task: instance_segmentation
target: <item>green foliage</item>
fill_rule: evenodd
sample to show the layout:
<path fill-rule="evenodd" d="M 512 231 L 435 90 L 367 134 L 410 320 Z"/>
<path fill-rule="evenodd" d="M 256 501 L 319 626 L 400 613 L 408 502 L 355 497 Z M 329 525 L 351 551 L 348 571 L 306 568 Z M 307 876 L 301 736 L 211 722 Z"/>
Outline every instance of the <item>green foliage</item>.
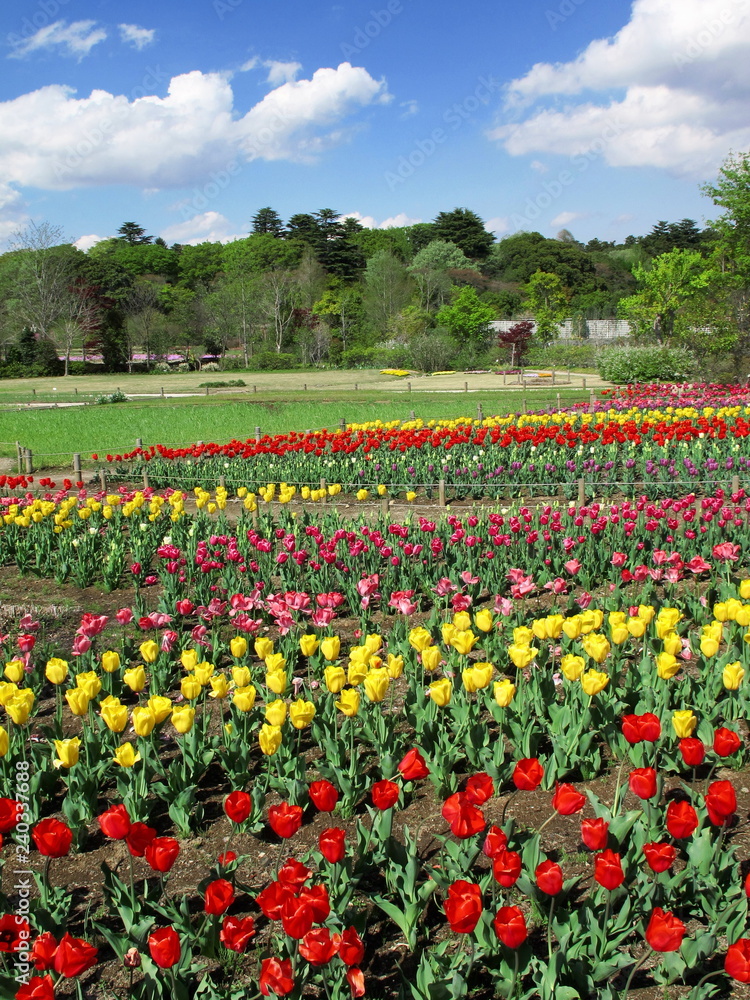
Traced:
<path fill-rule="evenodd" d="M 487 257 L 494 243 L 494 237 L 486 231 L 483 221 L 477 214 L 466 208 L 457 208 L 449 212 L 440 212 L 433 222 L 435 237 L 439 240 L 452 243 L 458 247 L 468 258 L 481 260 Z"/>
<path fill-rule="evenodd" d="M 629 321 L 635 333 L 644 338 L 652 337 L 667 343 L 680 336 L 685 327 L 681 313 L 686 304 L 708 285 L 709 277 L 703 258 L 698 251 L 677 249 L 655 258 L 649 266 L 635 265 L 633 273 L 641 288 L 637 294 L 620 301 L 620 314 Z"/>
<path fill-rule="evenodd" d="M 383 344 L 374 346 L 357 346 L 341 352 L 340 359 L 341 366 L 345 368 L 358 368 L 362 369 L 377 368 L 401 368 L 409 365 L 411 358 L 410 350 L 402 345 L 388 346 Z"/>
<path fill-rule="evenodd" d="M 525 357 L 524 364 L 535 367 L 567 369 L 588 368 L 597 367 L 600 355 L 610 349 L 598 347 L 592 344 L 580 344 L 558 341 L 544 347 L 533 346 Z"/>
<path fill-rule="evenodd" d="M 410 358 L 411 366 L 420 371 L 426 372 L 443 371 L 451 369 L 457 356 L 457 348 L 454 338 L 444 331 L 436 330 L 414 337 L 410 344 Z"/>
<path fill-rule="evenodd" d="M 439 324 L 447 328 L 454 338 L 460 341 L 468 340 L 475 344 L 481 344 L 487 337 L 490 323 L 496 318 L 496 312 L 492 307 L 481 302 L 475 289 L 470 286 L 462 287 L 453 297 L 451 304 L 443 307 L 438 313 L 436 319 Z"/>
<path fill-rule="evenodd" d="M 535 338 L 543 344 L 557 336 L 559 323 L 563 322 L 568 313 L 568 300 L 561 280 L 556 274 L 537 270 L 527 282 L 524 308 L 532 313 L 536 322 Z"/>
<path fill-rule="evenodd" d="M 244 387 L 247 383 L 241 379 L 231 379 L 233 380 L 219 381 L 208 381 L 199 383 L 199 388 L 213 388 L 236 387 Z"/>
<path fill-rule="evenodd" d="M 98 405 L 103 405 L 127 402 L 128 400 L 127 396 L 119 389 L 109 394 L 101 394 L 95 397 L 94 403 Z"/>
<path fill-rule="evenodd" d="M 444 240 L 434 239 L 416 254 L 412 262 L 412 271 L 431 269 L 443 271 L 451 269 L 471 269 L 476 270 L 476 266 L 456 244 Z"/>
<path fill-rule="evenodd" d="M 652 347 L 628 347 L 611 350 L 601 355 L 599 362 L 599 374 L 605 380 L 619 384 L 660 381 L 669 382 L 680 382 L 695 376 L 698 370 L 697 360 L 694 354 L 685 348 Z"/>
<path fill-rule="evenodd" d="M 564 287 L 573 295 L 595 291 L 603 287 L 603 282 L 598 278 L 596 266 L 590 254 L 578 245 L 547 238 L 536 232 L 528 233 L 523 232 L 507 237 L 494 246 L 482 269 L 485 274 L 505 282 L 527 284 L 535 273 L 539 271 L 556 275 Z"/>
<path fill-rule="evenodd" d="M 288 370 L 297 367 L 294 355 L 287 353 L 279 353 L 272 351 L 261 351 L 256 354 L 250 359 L 249 366 L 249 370 L 268 371 Z"/>

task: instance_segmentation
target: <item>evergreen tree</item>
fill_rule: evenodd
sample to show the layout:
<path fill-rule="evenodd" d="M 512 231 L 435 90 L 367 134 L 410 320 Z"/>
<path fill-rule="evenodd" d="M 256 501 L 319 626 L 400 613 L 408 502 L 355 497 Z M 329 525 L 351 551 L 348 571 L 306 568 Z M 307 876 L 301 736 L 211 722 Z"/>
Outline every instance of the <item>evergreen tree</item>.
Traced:
<path fill-rule="evenodd" d="M 145 229 L 134 222 L 127 222 L 122 225 L 118 231 L 118 239 L 130 245 L 150 244 L 153 240 L 152 236 L 147 236 Z"/>
<path fill-rule="evenodd" d="M 282 238 L 285 234 L 283 221 L 278 213 L 273 209 L 268 206 L 259 210 L 253 217 L 251 221 L 253 234 L 268 234 L 278 238 Z"/>

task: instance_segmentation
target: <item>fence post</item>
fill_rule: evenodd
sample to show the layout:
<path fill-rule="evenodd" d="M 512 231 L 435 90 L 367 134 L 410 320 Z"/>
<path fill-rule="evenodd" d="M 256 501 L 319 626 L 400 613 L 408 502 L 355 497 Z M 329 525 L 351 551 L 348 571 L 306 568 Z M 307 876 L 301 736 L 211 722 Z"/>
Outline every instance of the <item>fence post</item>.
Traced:
<path fill-rule="evenodd" d="M 483 422 L 483 411 L 481 403 L 480 402 L 477 406 L 477 419 L 479 423 Z"/>
<path fill-rule="evenodd" d="M 226 487 L 225 475 L 220 475 L 219 480 L 219 486 L 221 489 L 225 489 Z"/>
<path fill-rule="evenodd" d="M 147 470 L 144 467 L 142 474 L 143 488 L 148 490 L 149 486 L 149 479 Z"/>
<path fill-rule="evenodd" d="M 210 393 L 210 391 L 209 386 L 206 386 L 205 389 L 205 394 L 207 397 Z"/>
<path fill-rule="evenodd" d="M 408 386 L 408 392 L 411 393 L 412 391 L 412 385 L 411 380 L 408 380 L 407 384 Z"/>
<path fill-rule="evenodd" d="M 19 441 L 16 441 L 17 459 L 17 470 L 19 474 L 22 472 L 22 461 L 23 449 L 22 449 Z"/>
<path fill-rule="evenodd" d="M 568 369 L 568 374 L 567 381 L 569 385 L 571 382 L 571 371 L 569 367 Z"/>
<path fill-rule="evenodd" d="M 446 506 L 445 483 L 445 479 L 440 479 L 438 486 L 438 498 L 439 506 L 444 507 Z"/>
<path fill-rule="evenodd" d="M 346 430 L 346 422 L 345 418 L 342 417 L 339 422 L 339 424 L 341 432 L 345 432 Z"/>
<path fill-rule="evenodd" d="M 585 504 L 585 482 L 583 478 L 579 478 L 578 483 L 578 504 L 582 506 Z"/>
<path fill-rule="evenodd" d="M 594 390 L 590 390 L 590 408 L 593 413 L 595 410 L 596 402 L 596 398 Z"/>
<path fill-rule="evenodd" d="M 256 393 L 257 393 L 257 385 L 254 384 L 253 387 L 253 392 Z"/>
<path fill-rule="evenodd" d="M 307 392 L 307 383 L 304 383 L 304 391 Z"/>
<path fill-rule="evenodd" d="M 256 425 L 255 430 L 255 435 L 256 443 L 259 443 L 261 439 L 261 427 Z"/>
<path fill-rule="evenodd" d="M 357 392 L 358 390 L 358 383 L 355 382 L 354 385 L 354 391 Z"/>
<path fill-rule="evenodd" d="M 327 484 L 325 478 L 320 478 L 320 488 L 323 493 L 322 502 L 323 504 L 327 503 Z"/>
<path fill-rule="evenodd" d="M 81 457 L 80 453 L 73 453 L 73 470 L 76 481 L 81 481 L 82 475 L 81 461 Z"/>
<path fill-rule="evenodd" d="M 561 410 L 561 394 L 557 392 L 556 396 L 557 400 L 557 409 L 559 413 Z"/>
<path fill-rule="evenodd" d="M 523 413 L 526 414 L 527 412 L 527 404 L 525 386 L 524 382 L 522 393 L 522 405 Z"/>
<path fill-rule="evenodd" d="M 554 365 L 552 368 L 552 385 L 556 385 L 556 373 Z"/>
<path fill-rule="evenodd" d="M 388 496 L 384 495 L 381 499 L 381 513 L 384 518 L 388 518 L 390 505 L 390 500 Z"/>
<path fill-rule="evenodd" d="M 33 474 L 34 471 L 33 466 L 33 454 L 31 449 L 27 448 L 24 451 L 25 467 L 25 471 L 27 475 Z"/>
<path fill-rule="evenodd" d="M 583 376 L 582 381 L 582 389 L 585 391 L 587 387 L 587 380 L 585 376 Z"/>
<path fill-rule="evenodd" d="M 107 485 L 106 480 L 106 472 L 102 467 L 99 471 L 100 488 L 102 492 L 106 492 Z"/>
<path fill-rule="evenodd" d="M 464 392 L 468 392 L 468 383 L 466 380 L 464 383 Z"/>
<path fill-rule="evenodd" d="M 142 438 L 138 437 L 135 442 L 136 446 L 136 449 L 142 449 L 143 443 Z"/>
<path fill-rule="evenodd" d="M 165 387 L 161 387 L 161 397 L 163 398 L 165 397 L 164 388 Z"/>
<path fill-rule="evenodd" d="M 507 374 L 505 370 L 504 369 L 502 373 L 503 379 L 503 386 L 506 386 L 506 380 Z"/>
<path fill-rule="evenodd" d="M 411 409 L 410 414 L 410 421 L 415 421 L 416 419 L 415 411 Z"/>
<path fill-rule="evenodd" d="M 731 481 L 732 493 L 736 495 L 739 491 L 740 487 L 739 476 L 734 475 Z"/>

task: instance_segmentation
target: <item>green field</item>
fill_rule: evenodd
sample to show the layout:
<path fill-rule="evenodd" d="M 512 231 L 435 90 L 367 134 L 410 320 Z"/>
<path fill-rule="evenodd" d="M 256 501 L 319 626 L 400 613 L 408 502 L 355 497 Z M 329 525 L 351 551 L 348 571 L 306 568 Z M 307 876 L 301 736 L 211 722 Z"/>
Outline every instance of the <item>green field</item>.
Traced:
<path fill-rule="evenodd" d="M 269 434 L 298 430 L 338 427 L 342 419 L 350 423 L 377 420 L 409 419 L 412 412 L 422 419 L 476 417 L 480 405 L 485 416 L 531 409 L 556 406 L 558 394 L 564 406 L 589 399 L 595 380 L 591 379 L 583 392 L 581 375 L 577 376 L 578 387 L 544 385 L 522 391 L 508 384 L 504 389 L 499 376 L 447 376 L 413 379 L 410 392 L 405 380 L 395 381 L 373 372 L 314 372 L 244 374 L 246 388 L 173 398 L 131 398 L 127 403 L 46 408 L 30 405 L 29 392 L 35 388 L 37 404 L 41 399 L 74 400 L 77 387 L 80 399 L 119 387 L 127 394 L 143 393 L 178 392 L 199 392 L 197 382 L 222 377 L 200 373 L 170 376 L 132 376 L 90 377 L 0 382 L 0 456 L 16 459 L 16 440 L 34 453 L 34 469 L 70 467 L 73 453 L 80 453 L 85 465 L 91 454 L 121 453 L 134 449 L 138 437 L 145 444 L 189 445 L 197 440 L 223 442 L 233 438 L 255 437 L 256 427 Z M 463 391 L 464 382 L 469 382 L 470 392 Z"/>

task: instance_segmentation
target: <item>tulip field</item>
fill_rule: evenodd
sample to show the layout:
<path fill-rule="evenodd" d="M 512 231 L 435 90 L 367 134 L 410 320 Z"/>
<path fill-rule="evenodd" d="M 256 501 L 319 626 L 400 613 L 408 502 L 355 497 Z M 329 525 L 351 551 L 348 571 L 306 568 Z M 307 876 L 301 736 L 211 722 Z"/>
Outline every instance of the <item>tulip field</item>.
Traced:
<path fill-rule="evenodd" d="M 233 1000 L 262 997 L 398 1000 L 750 997 L 750 794 L 747 717 L 750 706 L 750 396 L 742 386 L 644 386 L 616 391 L 602 409 L 396 426 L 374 425 L 171 451 L 156 444 L 110 460 L 125 480 L 118 487 L 6 475 L 0 505 L 0 578 L 6 591 L 15 585 L 30 606 L 0 619 L 0 996 L 22 1000 Z M 27 598 L 56 589 L 80 600 L 74 614 L 61 614 Z M 441 509 L 428 503 L 438 477 L 464 502 Z M 390 513 L 363 503 L 380 495 L 412 503 Z M 469 504 L 475 479 L 496 503 Z M 569 486 L 581 477 L 594 500 L 581 503 Z M 361 507 L 337 510 L 339 494 Z M 150 486 L 132 485 L 146 467 Z"/>

